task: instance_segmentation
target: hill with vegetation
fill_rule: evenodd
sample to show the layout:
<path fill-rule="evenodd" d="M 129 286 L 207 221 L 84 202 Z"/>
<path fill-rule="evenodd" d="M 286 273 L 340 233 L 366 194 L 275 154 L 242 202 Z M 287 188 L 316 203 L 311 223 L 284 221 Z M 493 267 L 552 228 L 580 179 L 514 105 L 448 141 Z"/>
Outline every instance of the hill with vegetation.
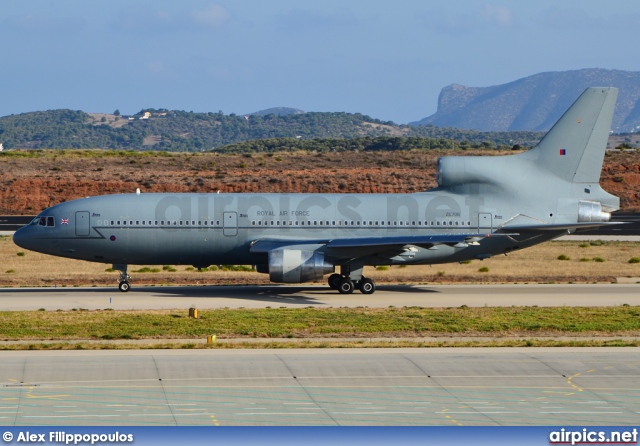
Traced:
<path fill-rule="evenodd" d="M 261 151 L 270 151 L 275 139 L 286 139 L 284 146 L 295 147 L 312 147 L 316 150 L 362 149 L 365 144 L 371 149 L 371 140 L 377 138 L 388 138 L 377 144 L 380 149 L 389 144 L 394 147 L 412 148 L 463 147 L 531 145 L 541 138 L 542 133 L 526 132 L 478 132 L 428 126 L 414 127 L 385 122 L 358 113 L 292 113 L 282 116 L 275 113 L 264 115 L 226 115 L 222 113 L 207 113 L 146 109 L 133 116 L 121 116 L 117 111 L 112 114 L 89 114 L 81 111 L 51 110 L 0 117 L 0 141 L 6 149 L 26 148 L 37 149 L 96 148 L 120 150 L 148 150 L 201 152 L 220 148 L 224 151 L 234 150 L 228 145 L 237 145 L 244 150 L 254 144 Z"/>
<path fill-rule="evenodd" d="M 596 86 L 612 86 L 620 88 L 613 121 L 612 128 L 616 133 L 636 131 L 640 129 L 640 72 L 598 69 L 583 69 L 570 71 L 540 73 L 505 84 L 495 86 L 478 88 L 454 84 L 443 88 L 439 96 L 437 112 L 433 115 L 411 124 L 412 125 L 432 125 L 484 131 L 512 131 L 517 130 L 548 131 L 551 127 L 586 88 Z"/>

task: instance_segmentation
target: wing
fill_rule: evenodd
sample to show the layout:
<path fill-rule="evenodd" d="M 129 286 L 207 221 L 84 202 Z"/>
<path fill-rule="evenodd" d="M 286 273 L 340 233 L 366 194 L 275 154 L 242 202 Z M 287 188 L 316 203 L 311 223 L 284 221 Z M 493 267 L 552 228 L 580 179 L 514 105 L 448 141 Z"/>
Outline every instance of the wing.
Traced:
<path fill-rule="evenodd" d="M 384 252 L 386 253 L 403 252 L 406 246 L 416 246 L 428 249 L 434 246 L 443 244 L 462 248 L 472 244 L 477 244 L 482 238 L 508 236 L 514 234 L 448 234 L 366 237 L 339 238 L 318 240 L 309 239 L 305 240 L 273 239 L 260 239 L 253 242 L 250 249 L 251 253 L 267 253 L 271 250 L 286 247 L 305 248 L 311 250 L 323 248 L 326 254 L 338 258 L 352 258 Z"/>
<path fill-rule="evenodd" d="M 543 232 L 566 231 L 570 234 L 571 233 L 607 226 L 626 224 L 629 222 L 580 222 L 578 223 L 550 224 L 534 225 L 522 225 L 504 226 L 497 229 L 498 233 L 520 233 Z"/>

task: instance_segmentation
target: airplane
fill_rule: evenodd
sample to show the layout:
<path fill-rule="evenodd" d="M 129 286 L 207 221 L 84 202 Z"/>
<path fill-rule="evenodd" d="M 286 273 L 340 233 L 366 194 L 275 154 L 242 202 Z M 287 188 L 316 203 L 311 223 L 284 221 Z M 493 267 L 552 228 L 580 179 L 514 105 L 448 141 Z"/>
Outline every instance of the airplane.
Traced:
<path fill-rule="evenodd" d="M 363 294 L 372 294 L 377 289 L 374 281 L 362 275 L 365 266 L 435 264 L 490 258 L 535 245 L 574 232 L 612 224 L 611 212 L 619 209 L 619 198 L 604 191 L 598 184 L 618 91 L 612 87 L 587 88 L 539 143 L 532 149 L 515 155 L 442 157 L 438 161 L 438 187 L 424 192 L 405 194 L 145 193 L 119 194 L 83 198 L 55 205 L 41 212 L 32 222 L 14 233 L 13 241 L 22 248 L 56 256 L 110 264 L 120 272 L 119 289 L 124 292 L 131 288 L 127 265 L 192 265 L 197 268 L 223 264 L 254 265 L 259 273 L 268 273 L 271 281 L 278 283 L 301 283 L 322 280 L 329 273 L 328 285 L 342 294 L 351 294 L 357 287 Z"/>

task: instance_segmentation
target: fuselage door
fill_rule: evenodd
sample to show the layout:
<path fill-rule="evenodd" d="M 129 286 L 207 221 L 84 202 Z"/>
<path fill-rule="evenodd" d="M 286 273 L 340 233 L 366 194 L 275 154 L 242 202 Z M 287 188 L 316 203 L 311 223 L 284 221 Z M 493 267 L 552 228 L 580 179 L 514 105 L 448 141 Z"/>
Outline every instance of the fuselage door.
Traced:
<path fill-rule="evenodd" d="M 478 216 L 478 232 L 481 233 L 491 233 L 492 231 L 492 214 L 490 213 L 479 213 Z"/>
<path fill-rule="evenodd" d="M 90 213 L 86 211 L 79 211 L 75 213 L 75 232 L 76 236 L 90 236 Z"/>
<path fill-rule="evenodd" d="M 224 212 L 223 217 L 223 236 L 237 236 L 238 232 L 238 227 L 237 212 Z"/>

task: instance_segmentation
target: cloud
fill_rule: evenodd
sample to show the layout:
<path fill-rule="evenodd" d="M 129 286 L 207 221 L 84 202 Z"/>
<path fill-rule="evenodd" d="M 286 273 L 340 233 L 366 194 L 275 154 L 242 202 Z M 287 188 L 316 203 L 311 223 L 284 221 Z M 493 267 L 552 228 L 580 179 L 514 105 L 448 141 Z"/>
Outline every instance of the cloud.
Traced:
<path fill-rule="evenodd" d="M 430 29 L 434 30 L 435 32 L 457 36 L 467 34 L 484 32 L 488 26 L 511 27 L 514 21 L 513 13 L 511 9 L 500 5 L 486 4 L 479 9 L 452 12 L 447 10 L 435 9 L 418 16 L 419 20 Z"/>
<path fill-rule="evenodd" d="M 503 6 L 497 5 L 486 4 L 483 8 L 482 15 L 485 21 L 492 22 L 501 26 L 512 26 L 513 22 L 513 16 L 512 11 L 508 8 Z"/>
<path fill-rule="evenodd" d="M 577 9 L 562 9 L 552 6 L 540 12 L 535 21 L 541 26 L 548 29 L 580 30 L 599 29 L 603 28 L 605 21 L 604 16 L 596 18 L 592 16 L 586 11 Z"/>
<path fill-rule="evenodd" d="M 69 17 L 58 17 L 44 13 L 29 13 L 9 19 L 4 22 L 4 26 L 22 32 L 56 34 L 70 34 L 81 31 L 84 27 L 84 22 L 80 19 Z"/>
<path fill-rule="evenodd" d="M 169 33 L 184 32 L 193 30 L 194 26 L 202 28 L 217 28 L 223 25 L 231 18 L 231 14 L 222 6 L 214 4 L 200 10 L 191 10 L 184 7 L 176 11 L 157 9 L 151 4 L 147 7 L 142 6 L 135 8 L 121 10 L 112 22 L 112 26 L 115 30 L 137 34 L 154 33 Z"/>
<path fill-rule="evenodd" d="M 281 15 L 276 19 L 281 29 L 292 31 L 316 31 L 319 29 L 331 30 L 332 29 L 353 27 L 358 25 L 358 21 L 354 15 L 350 12 L 345 10 L 328 12 L 324 11 L 317 11 L 298 9 L 293 9 Z"/>
<path fill-rule="evenodd" d="M 180 26 L 176 17 L 168 11 L 162 10 L 136 8 L 134 9 L 122 10 L 114 19 L 111 24 L 115 30 L 133 33 L 162 32 L 178 28 Z"/>
<path fill-rule="evenodd" d="M 223 25 L 231 18 L 231 14 L 223 7 L 219 5 L 213 4 L 202 10 L 194 10 L 191 15 L 192 20 L 201 25 L 208 27 L 216 28 Z"/>

